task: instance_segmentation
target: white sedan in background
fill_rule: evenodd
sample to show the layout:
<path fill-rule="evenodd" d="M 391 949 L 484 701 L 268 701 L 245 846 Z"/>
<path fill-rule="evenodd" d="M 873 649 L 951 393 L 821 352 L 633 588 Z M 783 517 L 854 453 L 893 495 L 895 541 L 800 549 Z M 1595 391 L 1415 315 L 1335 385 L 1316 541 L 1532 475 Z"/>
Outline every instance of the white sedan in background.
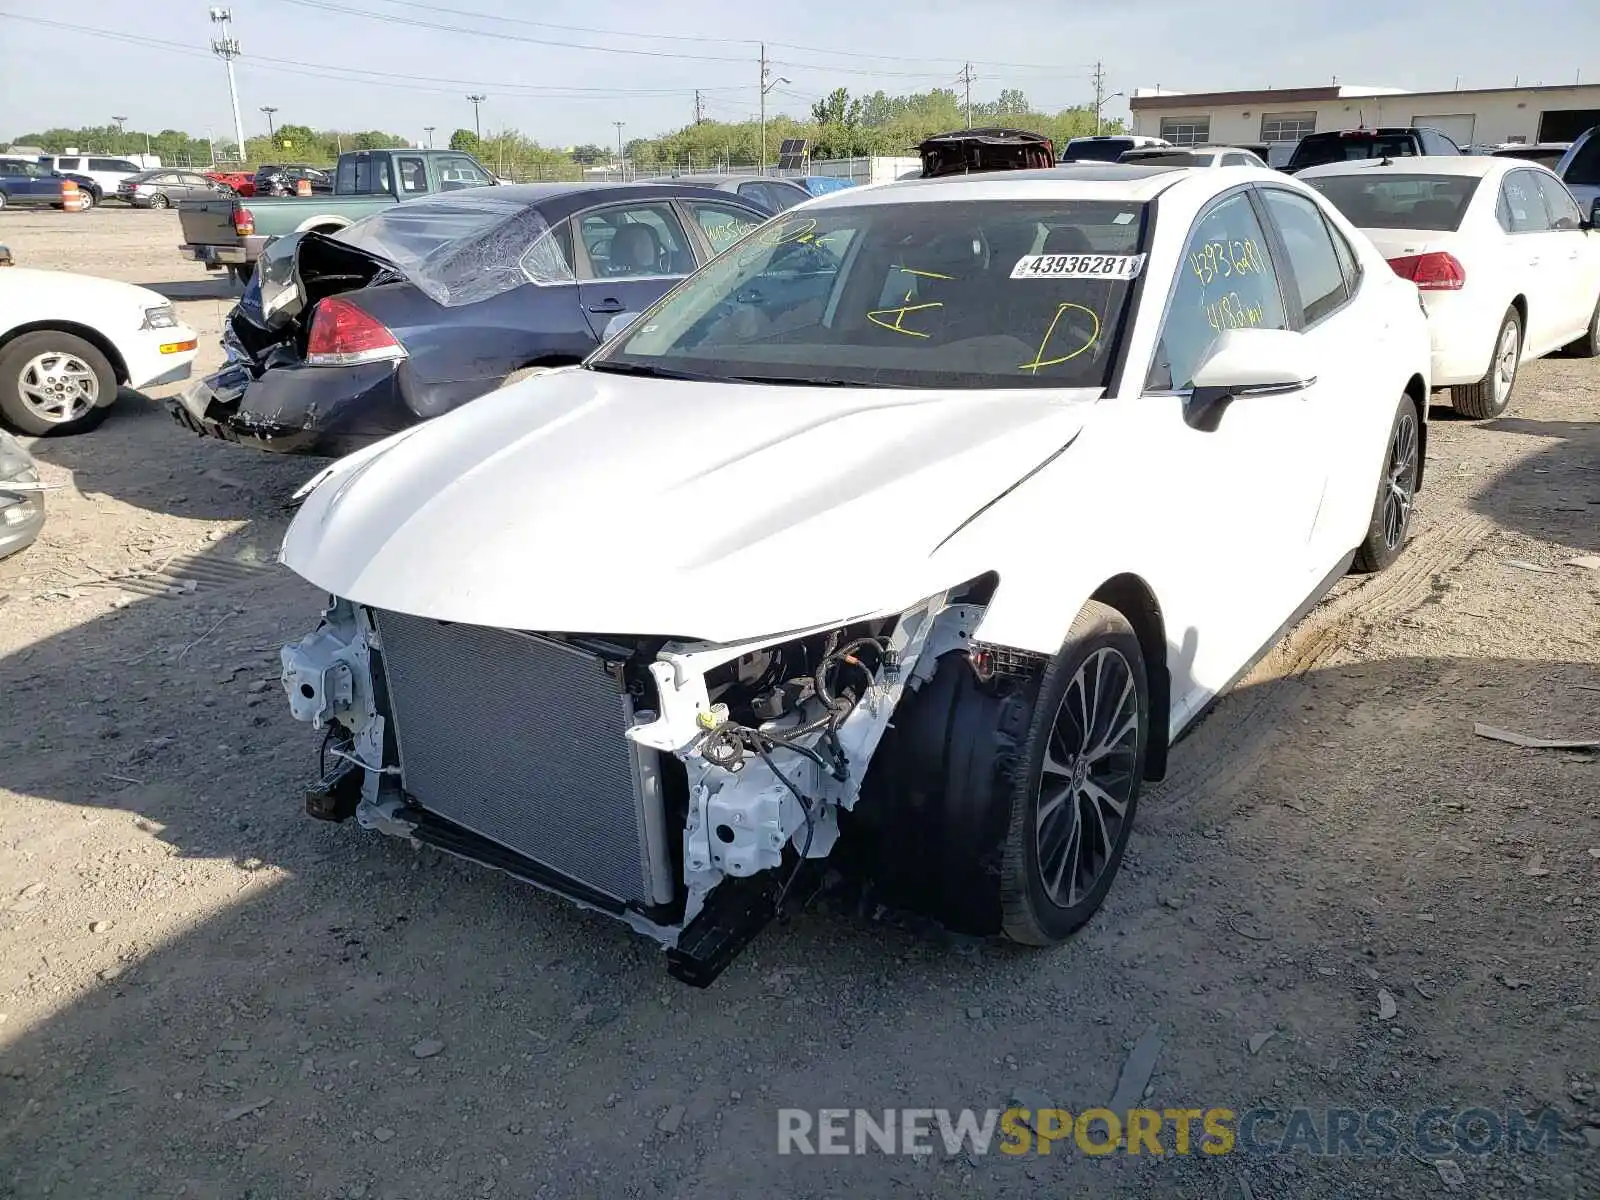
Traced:
<path fill-rule="evenodd" d="M 1370 238 L 1397 273 L 1417 284 L 1427 308 L 1433 341 L 1433 385 L 1450 387 L 1453 408 L 1471 418 L 1493 418 L 1508 409 L 1520 364 L 1571 345 L 1588 356 L 1600 355 L 1600 236 L 1559 177 L 1536 162 L 1484 156 L 1436 156 L 1340 163 L 1301 171 L 1296 177 L 1321 192 Z"/>
<path fill-rule="evenodd" d="M 83 432 L 99 424 L 116 398 L 119 384 L 140 389 L 187 379 L 197 350 L 197 333 L 180 323 L 170 301 L 154 291 L 122 282 L 65 272 L 9 267 L 0 272 L 0 421 L 27 435 L 42 436 Z"/>
<path fill-rule="evenodd" d="M 613 915 L 666 944 L 673 974 L 707 983 L 838 844 L 853 846 L 886 895 L 964 931 L 1049 946 L 1084 924 L 1104 900 L 1130 837 L 1142 780 L 1161 778 L 1171 742 L 1346 570 L 1377 571 L 1400 555 L 1422 472 L 1430 342 L 1417 291 L 1310 188 L 1273 171 L 1091 165 L 908 182 L 837 192 L 770 220 L 711 262 L 579 365 L 521 382 L 338 462 L 307 486 L 281 560 L 332 597 L 322 627 L 282 653 L 292 712 L 320 729 L 338 768 L 308 795 L 311 814 L 436 844 Z"/>

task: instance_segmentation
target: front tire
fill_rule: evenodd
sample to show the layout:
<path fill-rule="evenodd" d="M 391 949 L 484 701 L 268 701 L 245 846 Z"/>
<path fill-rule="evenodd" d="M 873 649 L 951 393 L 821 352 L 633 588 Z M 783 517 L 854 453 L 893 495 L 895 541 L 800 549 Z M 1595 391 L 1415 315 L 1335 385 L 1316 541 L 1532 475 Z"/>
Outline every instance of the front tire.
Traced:
<path fill-rule="evenodd" d="M 1519 373 L 1523 331 L 1521 319 L 1516 308 L 1508 309 L 1497 332 L 1490 364 L 1485 377 L 1475 384 L 1454 386 L 1450 389 L 1452 405 L 1456 412 L 1471 419 L 1489 419 L 1503 414 L 1509 406 Z"/>
<path fill-rule="evenodd" d="M 1091 600 L 1075 620 L 1060 651 L 1045 671 L 1018 759 L 1001 875 L 1002 930 L 1009 940 L 1038 947 L 1058 944 L 1084 925 L 1101 906 L 1119 868 L 1133 825 L 1148 743 L 1149 699 L 1143 654 L 1133 627 L 1119 611 Z"/>
<path fill-rule="evenodd" d="M 1380 478 L 1368 530 L 1356 554 L 1352 567 L 1355 573 L 1374 573 L 1388 567 L 1401 553 L 1409 530 L 1421 467 L 1421 406 L 1408 394 L 1402 394 L 1392 423 L 1383 473 Z"/>
<path fill-rule="evenodd" d="M 48 330 L 24 334 L 0 349 L 0 417 L 24 434 L 32 436 L 69 435 L 88 431 L 102 422 L 110 406 L 102 401 L 116 394 L 116 375 L 106 357 L 93 345 L 74 335 Z"/>

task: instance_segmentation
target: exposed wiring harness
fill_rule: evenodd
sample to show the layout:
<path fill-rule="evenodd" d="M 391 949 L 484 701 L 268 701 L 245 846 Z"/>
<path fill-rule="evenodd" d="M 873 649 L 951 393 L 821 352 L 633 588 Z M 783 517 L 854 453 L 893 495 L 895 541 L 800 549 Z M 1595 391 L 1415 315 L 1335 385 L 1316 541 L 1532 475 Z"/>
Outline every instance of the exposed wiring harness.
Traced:
<path fill-rule="evenodd" d="M 805 821 L 805 835 L 799 854 L 774 899 L 774 911 L 781 917 L 786 899 L 810 853 L 816 831 L 815 802 L 773 761 L 772 752 L 782 748 L 806 758 L 841 784 L 849 778 L 849 762 L 838 736 L 839 728 L 877 678 L 875 669 L 857 655 L 858 650 L 872 649 L 881 665 L 890 660 L 883 638 L 859 637 L 839 647 L 834 637 L 812 674 L 813 693 L 824 709 L 822 715 L 802 725 L 781 732 L 747 726 L 726 720 L 710 729 L 700 743 L 699 752 L 706 761 L 731 771 L 740 770 L 748 752 L 756 755 L 799 804 Z M 859 672 L 865 679 L 860 693 L 836 693 L 837 675 L 848 669 Z M 817 746 L 806 744 L 798 739 L 820 733 Z"/>

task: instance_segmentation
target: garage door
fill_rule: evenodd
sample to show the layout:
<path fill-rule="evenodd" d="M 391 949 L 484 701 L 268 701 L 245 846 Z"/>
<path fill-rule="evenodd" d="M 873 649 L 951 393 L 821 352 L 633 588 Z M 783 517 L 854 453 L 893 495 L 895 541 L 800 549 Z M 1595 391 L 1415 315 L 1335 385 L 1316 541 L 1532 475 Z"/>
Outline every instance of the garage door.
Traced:
<path fill-rule="evenodd" d="M 1459 147 L 1465 147 L 1473 144 L 1474 136 L 1475 118 L 1473 114 L 1457 115 L 1417 115 L 1412 118 L 1412 125 L 1433 128 L 1449 137 Z"/>

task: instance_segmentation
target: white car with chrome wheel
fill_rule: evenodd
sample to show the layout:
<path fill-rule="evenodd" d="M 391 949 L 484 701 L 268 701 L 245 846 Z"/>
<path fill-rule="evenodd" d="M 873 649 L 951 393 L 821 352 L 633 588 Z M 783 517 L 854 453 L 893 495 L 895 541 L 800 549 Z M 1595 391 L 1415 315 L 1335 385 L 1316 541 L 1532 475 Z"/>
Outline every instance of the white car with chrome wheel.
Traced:
<path fill-rule="evenodd" d="M 187 379 L 197 350 L 197 334 L 179 321 L 171 303 L 157 292 L 123 282 L 70 273 L 12 267 L 0 272 L 0 420 L 21 433 L 37 436 L 79 433 L 98 425 L 117 396 L 117 387 L 145 388 Z"/>
<path fill-rule="evenodd" d="M 1468 418 L 1493 418 L 1509 407 L 1521 363 L 1567 347 L 1587 356 L 1600 355 L 1600 203 L 1588 217 L 1557 174 L 1532 161 L 1484 156 L 1436 156 L 1338 163 L 1301 171 L 1297 177 L 1322 193 L 1370 238 L 1398 274 L 1416 284 L 1427 308 L 1433 343 L 1433 386 L 1450 388 L 1452 407 Z"/>
<path fill-rule="evenodd" d="M 608 913 L 661 941 L 679 978 L 705 984 L 837 847 L 889 897 L 960 929 L 1045 946 L 1085 923 L 1105 898 L 1131 835 L 1141 782 L 1162 776 L 1171 742 L 1346 569 L 1380 570 L 1401 553 L 1422 472 L 1430 341 L 1416 290 L 1314 192 L 1277 172 L 1089 166 L 910 182 L 833 193 L 771 220 L 703 268 L 580 365 L 522 382 L 341 460 L 308 484 L 281 558 L 332 597 L 320 628 L 283 652 L 283 680 L 293 713 L 322 731 L 325 773 L 306 796 L 311 814 L 432 843 Z"/>

